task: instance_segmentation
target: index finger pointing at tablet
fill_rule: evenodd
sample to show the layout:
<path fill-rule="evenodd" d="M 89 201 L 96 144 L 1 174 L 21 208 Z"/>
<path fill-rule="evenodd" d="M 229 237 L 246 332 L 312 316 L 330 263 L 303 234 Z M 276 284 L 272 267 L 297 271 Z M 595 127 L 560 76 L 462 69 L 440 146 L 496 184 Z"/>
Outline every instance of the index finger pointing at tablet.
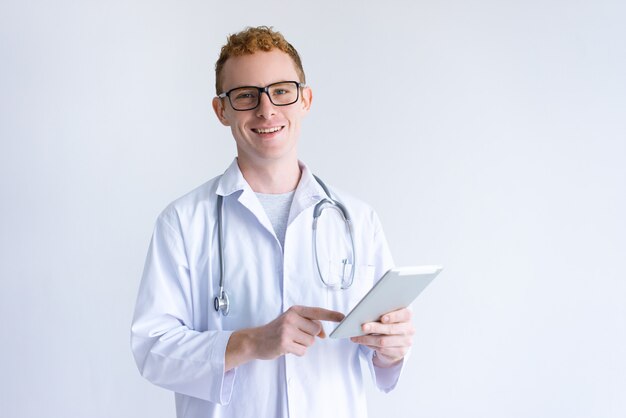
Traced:
<path fill-rule="evenodd" d="M 289 309 L 293 310 L 301 316 L 308 319 L 315 320 L 338 322 L 342 321 L 345 316 L 343 313 L 322 308 L 317 307 L 297 306 L 293 306 Z"/>

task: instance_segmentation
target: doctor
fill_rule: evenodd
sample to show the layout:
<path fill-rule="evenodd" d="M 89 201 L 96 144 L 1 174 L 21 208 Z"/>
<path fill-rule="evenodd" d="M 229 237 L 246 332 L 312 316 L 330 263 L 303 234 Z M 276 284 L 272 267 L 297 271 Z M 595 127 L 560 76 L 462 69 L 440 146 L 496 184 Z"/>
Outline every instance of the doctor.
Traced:
<path fill-rule="evenodd" d="M 279 33 L 267 27 L 250 28 L 229 37 L 216 65 L 217 95 L 212 104 L 219 121 L 230 129 L 237 145 L 237 157 L 224 173 L 170 204 L 157 219 L 140 286 L 131 333 L 132 351 L 141 374 L 153 383 L 175 392 L 177 417 L 181 418 L 220 417 L 366 417 L 361 358 L 367 364 L 378 388 L 387 392 L 395 387 L 414 331 L 408 309 L 386 313 L 379 322 L 363 324 L 366 336 L 338 341 L 326 338 L 325 321 L 338 322 L 385 271 L 392 267 L 392 259 L 378 218 L 369 206 L 346 194 L 330 188 L 330 197 L 308 168 L 296 156 L 302 118 L 310 111 L 312 98 L 298 53 Z M 318 226 L 319 254 L 314 258 L 313 212 L 317 202 L 330 198 L 341 202 L 349 212 L 353 226 L 353 250 L 351 254 L 343 220 L 331 208 L 324 211 Z M 214 309 L 214 298 L 224 293 L 228 296 L 227 309 Z M 220 235 L 218 216 L 224 229 Z"/>

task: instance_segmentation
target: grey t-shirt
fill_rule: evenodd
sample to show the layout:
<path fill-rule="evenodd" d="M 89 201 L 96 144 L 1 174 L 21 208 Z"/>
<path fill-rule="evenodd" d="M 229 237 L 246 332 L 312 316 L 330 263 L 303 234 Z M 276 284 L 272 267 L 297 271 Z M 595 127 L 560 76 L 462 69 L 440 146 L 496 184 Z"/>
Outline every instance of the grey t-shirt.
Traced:
<path fill-rule="evenodd" d="M 284 248 L 284 244 L 285 236 L 289 214 L 295 191 L 282 194 L 268 194 L 256 193 L 256 194 L 268 217 L 274 229 L 276 235 L 280 243 L 282 248 Z"/>

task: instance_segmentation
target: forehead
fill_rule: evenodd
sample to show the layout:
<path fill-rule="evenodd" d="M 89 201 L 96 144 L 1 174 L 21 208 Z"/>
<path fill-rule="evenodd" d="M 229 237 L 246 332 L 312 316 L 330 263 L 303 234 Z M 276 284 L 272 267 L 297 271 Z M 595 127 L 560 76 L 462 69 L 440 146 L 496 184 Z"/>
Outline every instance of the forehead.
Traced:
<path fill-rule="evenodd" d="M 231 57 L 225 62 L 222 73 L 222 83 L 224 91 L 241 86 L 265 86 L 272 83 L 280 81 L 299 81 L 296 69 L 295 64 L 290 56 L 284 52 L 279 50 L 274 50 L 266 52 L 261 51 L 246 55 Z"/>

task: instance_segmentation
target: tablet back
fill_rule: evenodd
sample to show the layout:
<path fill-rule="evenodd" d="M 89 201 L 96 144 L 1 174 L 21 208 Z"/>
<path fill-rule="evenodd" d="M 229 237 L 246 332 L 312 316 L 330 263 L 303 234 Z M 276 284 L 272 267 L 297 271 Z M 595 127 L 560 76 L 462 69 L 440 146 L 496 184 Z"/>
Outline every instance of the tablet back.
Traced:
<path fill-rule="evenodd" d="M 402 267 L 389 270 L 359 302 L 330 335 L 331 338 L 345 338 L 355 336 L 366 335 L 361 329 L 362 323 L 378 321 L 383 314 L 409 306 L 413 301 L 440 272 L 442 266 L 432 266 L 424 266 Z"/>

